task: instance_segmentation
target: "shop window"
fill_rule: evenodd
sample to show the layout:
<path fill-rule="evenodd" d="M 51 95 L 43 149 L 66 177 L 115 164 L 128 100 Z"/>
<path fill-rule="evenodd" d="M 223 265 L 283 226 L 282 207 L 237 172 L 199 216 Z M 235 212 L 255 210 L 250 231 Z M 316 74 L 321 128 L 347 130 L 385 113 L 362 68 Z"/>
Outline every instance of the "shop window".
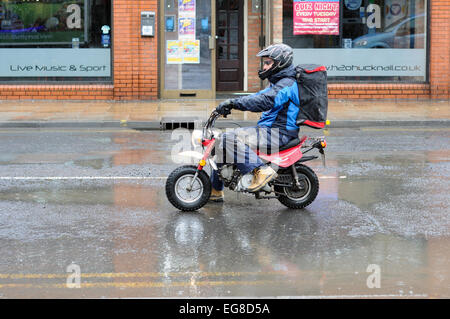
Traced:
<path fill-rule="evenodd" d="M 425 82 L 427 71 L 426 37 L 427 13 L 427 0 L 331 0 L 327 1 L 313 0 L 283 0 L 283 42 L 291 45 L 294 49 L 294 63 L 315 63 L 327 66 L 330 81 L 358 81 Z"/>
<path fill-rule="evenodd" d="M 0 62 L 0 81 L 17 82 L 57 81 L 74 82 L 111 82 L 111 48 L 112 38 L 111 15 L 111 0 L 0 0 Z"/>

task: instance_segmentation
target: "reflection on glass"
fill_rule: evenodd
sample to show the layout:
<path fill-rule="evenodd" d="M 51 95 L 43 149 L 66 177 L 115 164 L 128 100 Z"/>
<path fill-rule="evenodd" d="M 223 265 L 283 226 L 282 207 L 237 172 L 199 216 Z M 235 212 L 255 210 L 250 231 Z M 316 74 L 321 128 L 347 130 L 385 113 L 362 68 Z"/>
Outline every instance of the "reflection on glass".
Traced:
<path fill-rule="evenodd" d="M 230 13 L 230 26 L 237 27 L 238 27 L 239 21 L 238 19 L 239 15 L 238 17 L 238 12 L 232 12 L 234 13 Z"/>
<path fill-rule="evenodd" d="M 239 0 L 229 0 L 229 9 L 232 10 L 238 10 L 239 8 Z"/>
<path fill-rule="evenodd" d="M 218 58 L 221 59 L 225 60 L 228 59 L 227 46 L 219 46 L 218 49 Z"/>
<path fill-rule="evenodd" d="M 196 19 L 195 40 L 199 40 L 199 63 L 172 63 L 167 63 L 168 48 L 167 43 L 168 40 L 181 40 L 178 32 L 165 32 L 164 35 L 166 61 L 164 69 L 164 90 L 210 90 L 212 82 L 211 73 L 211 52 L 209 48 L 210 25 L 211 9 L 211 0 L 195 0 L 195 15 Z M 179 1 L 171 1 L 165 0 L 165 8 L 172 2 L 174 6 L 171 11 L 175 16 L 175 21 L 179 20 L 178 9 L 178 5 Z M 205 28 L 206 20 L 209 27 Z"/>
<path fill-rule="evenodd" d="M 237 59 L 239 58 L 238 51 L 238 46 L 230 45 L 230 59 Z"/>
<path fill-rule="evenodd" d="M 236 29 L 230 29 L 230 42 L 228 43 L 233 44 L 237 44 L 238 42 L 238 30 Z"/>
<path fill-rule="evenodd" d="M 111 20 L 111 0 L 92 1 L 74 0 L 20 1 L 0 0 L 0 48 L 14 59 L 18 55 L 18 51 L 38 52 L 46 49 L 61 48 L 67 49 L 72 48 L 80 48 L 77 60 L 69 63 L 84 65 L 89 65 L 90 61 L 89 49 L 94 48 L 110 49 L 112 27 Z M 66 80 L 73 81 L 109 81 L 111 78 L 100 75 L 96 76 L 93 72 L 84 76 L 69 75 L 61 76 L 46 76 L 54 73 L 41 73 L 37 72 L 27 76 L 27 80 L 36 81 L 62 81 Z M 56 52 L 54 55 L 45 53 L 45 59 L 39 62 L 48 65 L 57 65 Z M 13 81 L 23 81 L 24 77 L 11 74 L 4 73 L 0 80 Z M 89 58 L 84 56 L 85 52 Z"/>
<path fill-rule="evenodd" d="M 353 40 L 353 48 L 392 48 L 401 49 L 424 48 L 424 36 L 425 14 L 406 18 L 398 20 L 385 29 L 384 32 L 364 35 Z"/>
<path fill-rule="evenodd" d="M 315 48 L 348 50 L 353 48 L 358 49 L 426 49 L 427 9 L 427 0 L 408 0 L 396 1 L 392 0 L 350 1 L 340 1 L 341 7 L 341 13 L 340 35 L 311 34 L 299 35 L 293 35 L 294 15 L 293 1 L 283 0 L 283 41 L 295 49 L 306 49 Z M 371 76 L 365 75 L 363 79 L 368 81 L 376 80 L 422 82 L 426 79 L 422 76 L 403 75 L 399 73 L 398 76 L 386 75 Z M 339 80 L 362 79 L 356 76 L 339 76 Z M 370 54 L 377 54 L 375 50 Z M 422 53 L 416 52 L 417 56 Z"/>
<path fill-rule="evenodd" d="M 227 0 L 218 0 L 217 3 L 217 9 L 220 10 L 226 10 Z"/>
<path fill-rule="evenodd" d="M 218 25 L 219 27 L 223 27 L 227 26 L 227 14 L 226 12 L 224 13 L 220 13 L 218 17 Z"/>
<path fill-rule="evenodd" d="M 218 32 L 218 43 L 224 43 L 224 44 L 228 43 L 228 37 L 227 30 L 225 29 L 219 29 Z"/>

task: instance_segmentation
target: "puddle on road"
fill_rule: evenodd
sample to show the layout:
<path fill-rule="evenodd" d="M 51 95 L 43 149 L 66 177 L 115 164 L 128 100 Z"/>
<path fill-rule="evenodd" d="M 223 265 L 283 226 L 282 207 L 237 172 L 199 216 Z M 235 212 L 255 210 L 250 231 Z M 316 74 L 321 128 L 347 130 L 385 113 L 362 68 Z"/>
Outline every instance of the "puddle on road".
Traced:
<path fill-rule="evenodd" d="M 155 182 L 119 183 L 115 183 L 112 181 L 99 182 L 104 186 L 99 186 L 97 180 L 93 186 L 91 181 L 75 181 L 71 180 L 69 181 L 28 182 L 26 188 L 11 187 L 5 188 L 1 186 L 0 201 L 10 202 L 11 207 L 14 207 L 14 202 L 18 202 L 61 205 L 98 205 L 115 206 L 121 208 L 133 208 L 138 207 L 154 209 L 159 201 L 154 201 L 162 196 L 157 195 L 162 189 L 151 184 Z"/>
<path fill-rule="evenodd" d="M 393 154 L 383 156 L 361 153 L 327 156 L 327 169 L 312 165 L 318 174 L 330 177 L 322 179 L 318 198 L 307 209 L 299 211 L 288 210 L 275 200 L 256 201 L 253 197 L 226 192 L 226 202 L 221 205 L 207 205 L 198 213 L 182 214 L 168 204 L 164 192 L 164 182 L 65 181 L 25 182 L 20 187 L 0 182 L 0 207 L 3 212 L 0 216 L 0 273 L 65 273 L 65 267 L 73 261 L 80 263 L 84 273 L 158 273 L 162 276 L 142 280 L 164 282 L 165 288 L 146 288 L 140 296 L 197 297 L 222 296 L 325 295 L 384 295 L 411 296 L 417 294 L 450 297 L 450 275 L 449 263 L 450 223 L 447 212 L 448 172 L 445 167 L 448 151 L 423 153 L 414 152 Z M 118 136 L 114 141 L 117 145 L 130 147 L 105 153 L 80 154 L 72 163 L 66 159 L 60 162 L 78 167 L 100 171 L 111 167 L 171 163 L 163 144 L 159 150 L 142 147 L 154 140 L 148 137 L 136 140 Z M 367 288 L 368 265 L 379 265 L 381 272 L 381 288 Z M 107 296 L 121 296 L 120 289 L 112 288 Z M 124 288 L 122 294 L 134 294 L 134 288 Z M 88 292 L 95 296 L 105 291 L 92 289 Z M 5 297 L 9 292 L 0 289 Z M 193 279 L 192 273 L 201 274 Z M 260 284 L 247 284 L 258 280 Z M 186 286 L 176 286 L 184 281 Z M 15 159 L 2 157 L 6 161 Z"/>
<path fill-rule="evenodd" d="M 391 230 L 386 231 L 386 221 L 366 208 L 361 207 L 357 193 L 352 193 L 362 185 L 349 186 L 348 180 L 325 181 L 323 194 L 308 209 L 297 211 L 288 210 L 275 201 L 266 201 L 261 205 L 250 197 L 247 206 L 242 197 L 234 198 L 232 193 L 226 192 L 229 201 L 221 205 L 208 204 L 198 213 L 179 213 L 167 203 L 161 185 L 126 183 L 102 183 L 102 187 L 83 182 L 76 189 L 69 183 L 56 182 L 53 188 L 39 182 L 22 194 L 19 188 L 0 193 L 0 207 L 5 213 L 0 218 L 0 236 L 6 245 L 0 245 L 0 273 L 17 272 L 17 260 L 20 259 L 20 272 L 64 273 L 66 266 L 72 261 L 79 263 L 84 273 L 158 273 L 160 277 L 141 279 L 122 279 L 128 282 L 163 282 L 165 288 L 147 287 L 141 296 L 169 296 L 173 297 L 302 295 L 376 295 L 389 294 L 409 296 L 417 294 L 426 294 L 430 296 L 449 296 L 448 286 L 450 275 L 448 267 L 450 236 L 443 236 L 426 238 L 421 235 L 404 236 Z M 366 269 L 373 263 L 381 268 L 381 288 L 369 289 L 366 282 L 370 273 Z M 116 288 L 110 288 L 111 297 L 122 295 Z M 87 291 L 93 295 L 105 291 L 93 288 Z M 123 295 L 137 290 L 130 287 L 124 288 Z M 338 186 L 337 193 L 330 192 L 333 186 Z M 191 273 L 199 274 L 192 283 Z M 376 198 L 371 195 L 362 202 Z M 337 194 L 339 200 L 332 199 Z"/>

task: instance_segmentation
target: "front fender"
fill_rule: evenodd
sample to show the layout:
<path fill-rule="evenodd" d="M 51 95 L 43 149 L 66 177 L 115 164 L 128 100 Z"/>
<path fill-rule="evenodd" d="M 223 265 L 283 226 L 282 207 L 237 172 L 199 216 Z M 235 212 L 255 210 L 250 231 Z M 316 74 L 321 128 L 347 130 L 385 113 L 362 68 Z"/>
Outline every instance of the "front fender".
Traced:
<path fill-rule="evenodd" d="M 199 152 L 193 151 L 185 151 L 178 154 L 178 157 L 180 157 L 184 159 L 192 159 L 194 160 L 193 163 L 196 163 L 202 159 L 203 159 L 203 154 Z M 218 170 L 218 168 L 214 160 L 214 159 L 209 158 L 208 161 L 214 170 Z"/>
<path fill-rule="evenodd" d="M 193 151 L 185 151 L 178 154 L 178 156 L 181 156 L 187 158 L 193 158 L 199 160 L 201 160 L 203 158 L 203 154 L 199 152 Z"/>

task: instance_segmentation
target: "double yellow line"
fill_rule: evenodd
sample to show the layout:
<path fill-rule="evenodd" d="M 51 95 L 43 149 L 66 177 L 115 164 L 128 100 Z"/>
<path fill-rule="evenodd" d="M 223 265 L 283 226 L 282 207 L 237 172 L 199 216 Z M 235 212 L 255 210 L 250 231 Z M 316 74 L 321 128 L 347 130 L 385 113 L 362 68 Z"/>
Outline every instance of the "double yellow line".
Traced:
<path fill-rule="evenodd" d="M 273 285 L 280 280 L 218 280 L 214 281 L 208 280 L 201 280 L 202 278 L 215 277 L 227 277 L 236 278 L 246 276 L 274 276 L 284 274 L 281 272 L 187 272 L 183 273 L 85 273 L 80 275 L 80 288 L 158 288 L 181 287 L 223 286 L 238 286 Z M 64 279 L 68 278 L 72 274 L 69 273 L 65 274 L 0 274 L 0 280 Z M 0 289 L 11 288 L 31 289 L 68 288 L 67 283 L 0 283 Z M 164 279 L 179 278 L 186 277 L 187 281 L 172 281 L 168 282 L 154 281 L 111 282 L 83 282 L 84 279 L 93 278 L 121 279 L 132 278 L 151 278 Z"/>

